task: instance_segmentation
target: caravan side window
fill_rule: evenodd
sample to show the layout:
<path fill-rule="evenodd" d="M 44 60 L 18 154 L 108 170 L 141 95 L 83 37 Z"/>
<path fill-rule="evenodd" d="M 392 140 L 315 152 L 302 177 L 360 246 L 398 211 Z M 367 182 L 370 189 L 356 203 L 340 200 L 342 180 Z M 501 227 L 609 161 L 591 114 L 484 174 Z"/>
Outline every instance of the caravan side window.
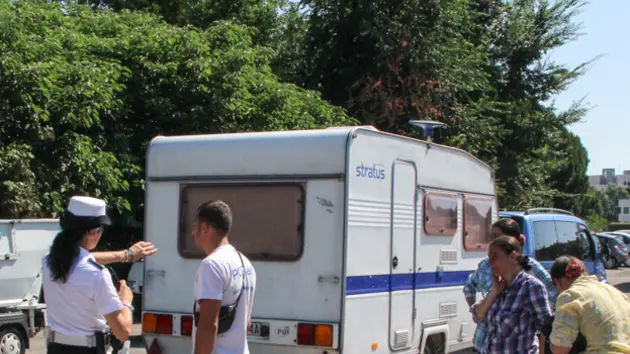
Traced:
<path fill-rule="evenodd" d="M 194 184 L 181 187 L 180 230 L 178 245 L 180 255 L 185 258 L 202 258 L 206 256 L 195 246 L 192 234 L 192 229 L 197 208 L 202 203 L 209 200 L 222 200 L 230 206 L 233 216 L 233 225 L 229 234 L 230 242 L 248 257 L 253 260 L 278 261 L 294 261 L 300 258 L 303 249 L 304 191 L 300 184 L 243 184 L 239 185 Z"/>
<path fill-rule="evenodd" d="M 492 209 L 493 201 L 487 198 L 465 197 L 464 202 L 464 246 L 466 251 L 487 250 L 491 241 L 490 236 L 490 231 L 492 220 Z"/>
<path fill-rule="evenodd" d="M 435 236 L 455 236 L 457 229 L 457 218 L 458 214 L 457 205 L 457 196 L 453 194 L 449 194 L 433 192 L 428 192 L 424 199 L 424 229 L 426 235 Z"/>

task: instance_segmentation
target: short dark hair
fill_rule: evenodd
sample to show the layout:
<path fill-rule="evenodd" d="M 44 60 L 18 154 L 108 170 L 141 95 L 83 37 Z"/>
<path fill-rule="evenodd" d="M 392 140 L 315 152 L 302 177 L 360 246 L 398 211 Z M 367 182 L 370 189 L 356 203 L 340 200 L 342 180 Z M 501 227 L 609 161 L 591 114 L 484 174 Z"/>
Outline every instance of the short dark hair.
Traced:
<path fill-rule="evenodd" d="M 210 225 L 221 235 L 226 235 L 230 230 L 232 223 L 232 212 L 228 205 L 224 202 L 220 200 L 211 200 L 201 204 L 197 209 L 197 217 L 198 221 L 204 222 Z"/>
<path fill-rule="evenodd" d="M 510 218 L 504 218 L 495 222 L 491 227 L 496 227 L 500 229 L 503 235 L 515 237 L 515 238 L 519 239 L 521 234 L 521 230 L 519 224 L 514 220 Z"/>

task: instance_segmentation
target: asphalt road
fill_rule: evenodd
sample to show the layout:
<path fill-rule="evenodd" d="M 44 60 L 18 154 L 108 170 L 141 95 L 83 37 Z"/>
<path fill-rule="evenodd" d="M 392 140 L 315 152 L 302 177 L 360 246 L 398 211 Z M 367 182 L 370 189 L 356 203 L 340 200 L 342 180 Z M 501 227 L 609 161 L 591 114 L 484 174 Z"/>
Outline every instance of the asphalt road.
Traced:
<path fill-rule="evenodd" d="M 608 270 L 608 279 L 610 283 L 614 285 L 629 296 L 630 296 L 630 268 L 626 267 L 621 267 L 616 270 Z M 133 332 L 131 354 L 146 354 L 146 350 L 141 337 L 140 338 L 141 329 L 141 325 L 137 324 L 133 327 L 132 334 Z M 27 350 L 27 353 L 32 354 L 46 354 L 42 333 L 39 333 L 37 336 L 31 339 L 31 349 Z M 462 352 L 458 352 L 458 354 L 463 354 L 472 353 L 472 351 L 466 351 Z"/>

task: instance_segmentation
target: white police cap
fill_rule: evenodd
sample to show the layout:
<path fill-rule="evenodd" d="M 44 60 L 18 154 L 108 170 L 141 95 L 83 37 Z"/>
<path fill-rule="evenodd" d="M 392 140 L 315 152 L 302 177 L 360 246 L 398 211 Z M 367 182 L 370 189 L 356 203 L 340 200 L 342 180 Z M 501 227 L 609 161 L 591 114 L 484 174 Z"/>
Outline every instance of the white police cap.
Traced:
<path fill-rule="evenodd" d="M 86 229 L 95 228 L 104 225 L 111 225 L 111 219 L 106 214 L 106 204 L 104 200 L 96 198 L 84 196 L 73 196 L 70 201 L 68 206 L 63 215 L 60 221 L 62 228 L 77 228 Z"/>

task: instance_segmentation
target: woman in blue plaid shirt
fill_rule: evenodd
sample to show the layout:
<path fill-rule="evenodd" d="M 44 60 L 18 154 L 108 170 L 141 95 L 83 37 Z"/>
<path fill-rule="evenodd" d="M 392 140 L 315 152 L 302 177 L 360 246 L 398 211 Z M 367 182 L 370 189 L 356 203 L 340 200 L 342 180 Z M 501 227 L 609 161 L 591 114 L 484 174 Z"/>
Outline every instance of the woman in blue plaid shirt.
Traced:
<path fill-rule="evenodd" d="M 483 348 L 485 353 L 492 354 L 538 354 L 538 343 L 537 332 L 553 320 L 553 316 L 546 289 L 543 283 L 534 276 L 525 272 L 530 269 L 528 258 L 522 254 L 522 248 L 518 240 L 509 236 L 499 236 L 490 245 L 488 255 L 490 265 L 493 269 L 492 286 L 486 297 L 473 305 L 471 309 L 475 323 L 487 323 L 487 333 Z"/>
<path fill-rule="evenodd" d="M 470 274 L 464 285 L 463 291 L 469 306 L 472 306 L 476 300 L 476 293 L 479 292 L 484 296 L 488 293 L 492 285 L 492 276 L 493 272 L 487 257 L 479 263 L 477 270 Z M 507 218 L 499 220 L 492 225 L 490 232 L 490 237 L 495 238 L 502 236 L 509 236 L 513 237 L 519 241 L 521 248 L 524 244 L 525 238 L 521 233 L 518 223 L 511 219 Z M 557 292 L 553 284 L 551 277 L 541 264 L 534 259 L 528 257 L 528 265 L 532 268 L 528 272 L 543 282 L 547 291 L 552 310 L 555 308 L 555 301 L 557 296 Z M 487 328 L 486 323 L 477 323 L 473 341 L 473 345 L 480 353 L 484 353 L 484 343 L 487 333 Z"/>

